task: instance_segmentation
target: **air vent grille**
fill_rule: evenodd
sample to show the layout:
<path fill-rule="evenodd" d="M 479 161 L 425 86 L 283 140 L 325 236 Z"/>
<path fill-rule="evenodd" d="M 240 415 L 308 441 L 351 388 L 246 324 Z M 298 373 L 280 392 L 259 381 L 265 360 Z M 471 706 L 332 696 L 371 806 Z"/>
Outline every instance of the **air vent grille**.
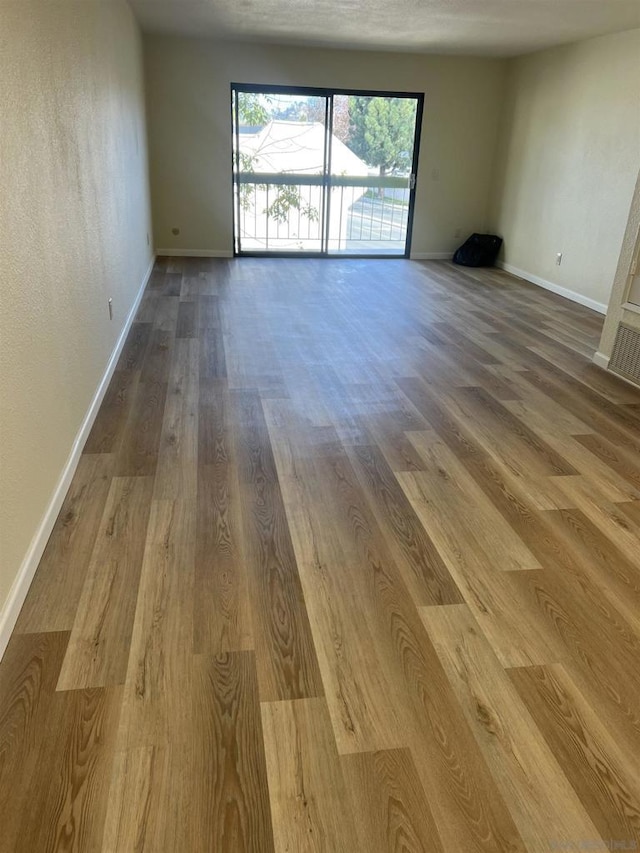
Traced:
<path fill-rule="evenodd" d="M 618 329 L 611 358 L 609 364 L 610 369 L 640 384 L 640 330 L 621 324 Z"/>

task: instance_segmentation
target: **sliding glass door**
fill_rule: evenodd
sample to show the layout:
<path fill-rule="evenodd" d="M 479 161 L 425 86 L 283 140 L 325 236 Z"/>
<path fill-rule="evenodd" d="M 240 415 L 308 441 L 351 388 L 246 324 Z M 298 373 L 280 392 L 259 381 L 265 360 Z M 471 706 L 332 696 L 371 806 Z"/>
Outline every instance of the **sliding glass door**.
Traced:
<path fill-rule="evenodd" d="M 232 89 L 234 234 L 236 254 L 403 256 L 409 255 L 423 95 L 415 94 L 335 91 L 304 88 L 268 87 L 233 84 Z"/>

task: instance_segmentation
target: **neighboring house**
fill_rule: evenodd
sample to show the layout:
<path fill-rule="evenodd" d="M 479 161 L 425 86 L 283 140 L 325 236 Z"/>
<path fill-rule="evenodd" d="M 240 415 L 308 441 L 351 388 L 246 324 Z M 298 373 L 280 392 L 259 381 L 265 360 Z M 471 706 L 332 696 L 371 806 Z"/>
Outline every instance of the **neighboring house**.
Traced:
<path fill-rule="evenodd" d="M 309 251 L 320 251 L 320 242 L 322 186 L 296 185 L 288 188 L 287 197 L 295 200 L 299 191 L 298 207 L 291 206 L 280 220 L 266 212 L 273 204 L 282 188 L 271 183 L 266 189 L 261 184 L 246 192 L 240 220 L 243 249 L 264 249 L 267 245 L 285 250 L 297 249 Z M 320 123 L 273 120 L 256 132 L 241 132 L 239 136 L 240 152 L 246 164 L 251 157 L 251 172 L 318 176 L 322 174 L 325 144 L 325 127 Z M 335 250 L 345 249 L 348 221 L 352 207 L 366 192 L 369 167 L 336 136 L 332 134 L 331 171 L 335 175 L 364 178 L 362 186 L 332 187 L 330 198 L 329 248 Z"/>

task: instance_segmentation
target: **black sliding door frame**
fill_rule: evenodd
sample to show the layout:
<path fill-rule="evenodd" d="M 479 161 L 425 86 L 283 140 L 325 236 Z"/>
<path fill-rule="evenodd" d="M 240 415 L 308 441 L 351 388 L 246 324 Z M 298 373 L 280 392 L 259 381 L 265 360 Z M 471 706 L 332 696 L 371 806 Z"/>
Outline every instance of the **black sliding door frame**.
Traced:
<path fill-rule="evenodd" d="M 233 232 L 234 256 L 318 258 L 347 258 L 405 259 L 410 257 L 419 162 L 419 157 L 425 93 L 315 87 L 235 83 L 230 83 L 232 127 L 232 185 L 234 212 Z M 239 231 L 241 216 L 240 186 L 243 182 L 240 164 L 240 150 L 239 93 L 265 94 L 316 97 L 325 98 L 325 130 L 323 171 L 321 175 L 305 175 L 301 178 L 291 174 L 281 175 L 254 173 L 255 178 L 268 178 L 268 184 L 318 186 L 322 187 L 320 220 L 321 224 L 320 251 L 268 251 L 243 249 Z M 335 186 L 356 186 L 347 179 L 331 175 L 332 138 L 334 115 L 334 96 L 345 96 L 390 98 L 416 100 L 416 115 L 411 170 L 409 181 L 409 199 L 404 253 L 331 253 L 328 249 L 330 223 L 331 189 Z M 358 185 L 363 183 L 358 177 Z"/>

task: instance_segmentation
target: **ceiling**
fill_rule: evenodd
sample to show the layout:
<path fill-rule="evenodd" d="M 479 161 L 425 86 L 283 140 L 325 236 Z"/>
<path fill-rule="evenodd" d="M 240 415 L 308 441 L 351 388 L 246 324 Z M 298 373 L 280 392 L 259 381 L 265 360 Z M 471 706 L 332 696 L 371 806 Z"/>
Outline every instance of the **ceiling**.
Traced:
<path fill-rule="evenodd" d="M 129 0 L 144 30 L 207 36 L 225 39 L 417 52 L 466 54 L 494 56 L 512 56 L 555 45 L 620 31 L 640 26 L 640 0 Z"/>

